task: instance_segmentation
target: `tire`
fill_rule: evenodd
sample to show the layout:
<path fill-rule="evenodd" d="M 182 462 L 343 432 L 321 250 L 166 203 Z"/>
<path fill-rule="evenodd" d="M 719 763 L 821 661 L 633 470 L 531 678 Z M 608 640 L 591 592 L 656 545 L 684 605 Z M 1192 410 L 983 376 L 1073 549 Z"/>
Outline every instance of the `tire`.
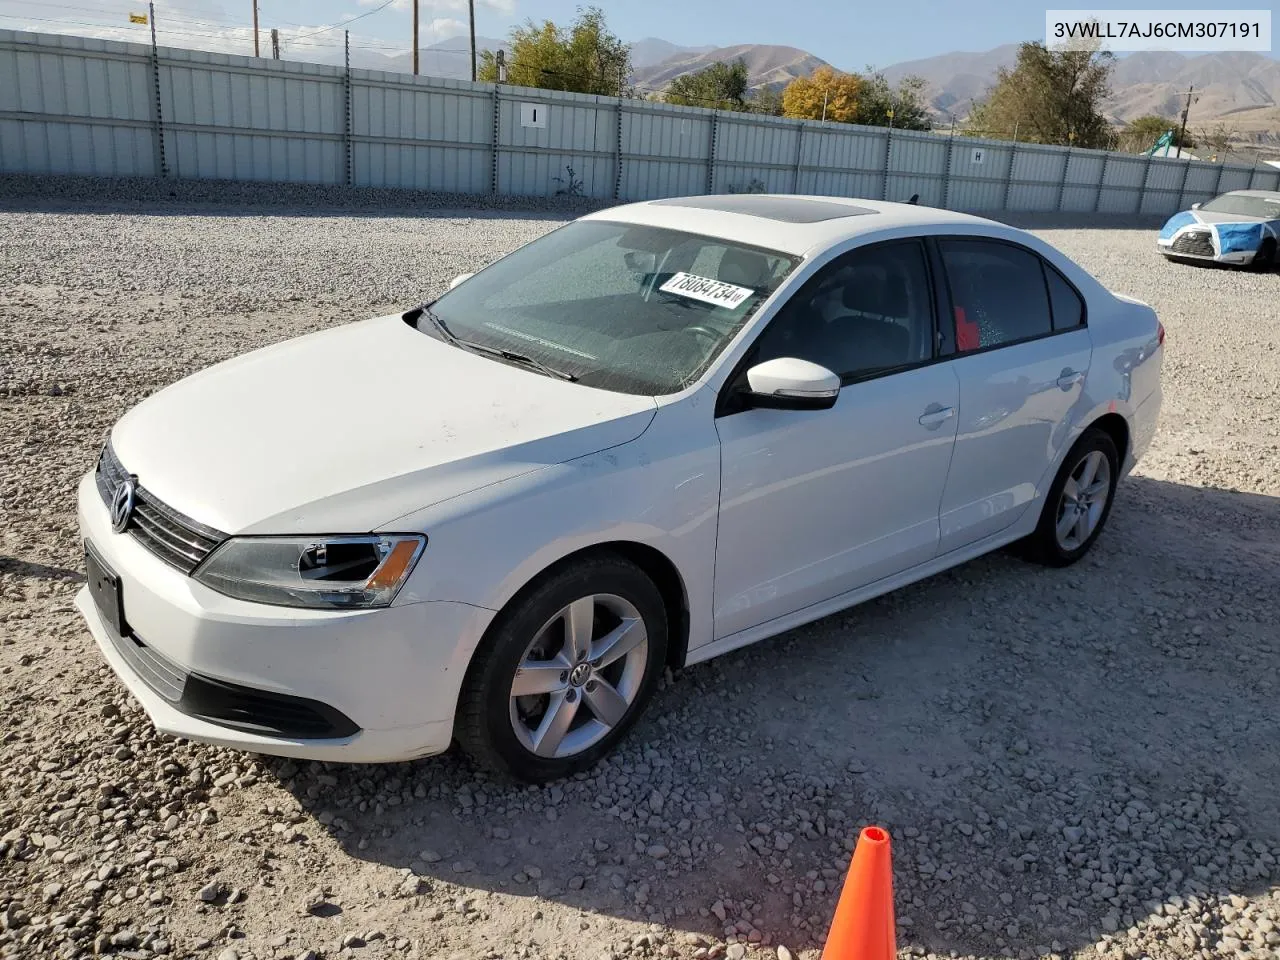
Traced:
<path fill-rule="evenodd" d="M 668 632 L 666 609 L 660 591 L 643 571 L 619 555 L 603 553 L 573 561 L 548 573 L 519 594 L 494 620 L 467 672 L 458 707 L 454 734 L 465 752 L 480 765 L 519 780 L 538 784 L 562 778 L 594 766 L 634 724 L 653 692 L 665 666 Z M 518 674 L 524 693 L 519 695 L 515 685 Z"/>
<path fill-rule="evenodd" d="M 1256 270 L 1260 272 L 1269 272 L 1275 268 L 1277 245 L 1273 238 L 1267 238 L 1263 242 L 1251 265 Z"/>
<path fill-rule="evenodd" d="M 1052 567 L 1065 567 L 1075 563 L 1087 553 L 1104 529 L 1112 507 L 1119 477 L 1120 459 L 1116 446 L 1108 434 L 1091 426 L 1080 438 L 1067 455 L 1046 497 L 1037 529 L 1021 545 L 1021 552 L 1028 560 Z M 1085 477 L 1086 464 L 1091 464 L 1095 470 L 1090 486 L 1098 488 L 1081 515 L 1089 525 L 1087 529 L 1079 525 L 1068 527 L 1066 537 L 1060 535 L 1059 524 L 1070 510 L 1084 504 L 1068 491 L 1068 483 L 1076 483 Z M 1096 475 L 1105 465 L 1107 475 L 1105 483 Z"/>

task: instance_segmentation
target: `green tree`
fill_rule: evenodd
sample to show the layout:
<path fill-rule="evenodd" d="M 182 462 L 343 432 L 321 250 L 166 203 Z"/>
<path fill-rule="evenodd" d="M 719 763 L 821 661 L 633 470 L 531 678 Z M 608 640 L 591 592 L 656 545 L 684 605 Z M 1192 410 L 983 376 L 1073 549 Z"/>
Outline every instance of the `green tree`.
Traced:
<path fill-rule="evenodd" d="M 1179 121 L 1154 114 L 1148 114 L 1136 118 L 1124 126 L 1119 132 L 1117 138 L 1117 146 L 1123 151 L 1137 153 L 1143 152 L 1152 147 L 1169 130 L 1175 131 L 1175 139 L 1179 128 Z M 1196 145 L 1189 133 L 1186 139 L 1188 147 Z"/>
<path fill-rule="evenodd" d="M 932 126 L 926 106 L 924 93 L 926 82 L 923 78 L 914 75 L 906 77 L 894 88 L 883 74 L 869 67 L 862 78 L 862 88 L 855 123 L 873 126 L 891 126 L 898 129 L 919 130 L 930 130 Z"/>
<path fill-rule="evenodd" d="M 750 112 L 770 116 L 783 116 L 784 111 L 782 89 L 777 87 L 761 87 L 748 99 L 748 108 Z"/>
<path fill-rule="evenodd" d="M 630 48 L 608 29 L 603 11 L 597 7 L 578 8 L 577 17 L 571 26 L 566 28 L 546 19 L 540 25 L 530 20 L 512 30 L 509 36 L 509 53 L 507 57 L 507 82 L 515 85 L 607 96 L 626 96 L 631 71 Z M 478 79 L 492 83 L 498 79 L 496 56 L 492 51 L 484 51 L 479 58 Z"/>
<path fill-rule="evenodd" d="M 840 72 L 825 64 L 808 76 L 797 77 L 787 84 L 782 94 L 783 116 L 802 119 L 811 119 L 850 123 L 856 122 L 863 88 L 863 80 L 858 75 Z"/>
<path fill-rule="evenodd" d="M 704 107 L 723 110 L 744 111 L 748 109 L 747 92 L 749 77 L 747 65 L 741 57 L 732 62 L 716 62 L 701 70 L 679 76 L 669 85 L 664 94 L 665 101 L 673 104 Z"/>
<path fill-rule="evenodd" d="M 1024 140 L 1033 142 L 1105 149 L 1114 145 L 1114 132 L 1100 108 L 1108 94 L 1113 55 L 1095 48 L 1051 50 L 1038 42 L 1027 42 L 1020 45 L 1014 69 L 1002 68 L 985 101 L 974 108 L 967 132 L 991 138 Z"/>

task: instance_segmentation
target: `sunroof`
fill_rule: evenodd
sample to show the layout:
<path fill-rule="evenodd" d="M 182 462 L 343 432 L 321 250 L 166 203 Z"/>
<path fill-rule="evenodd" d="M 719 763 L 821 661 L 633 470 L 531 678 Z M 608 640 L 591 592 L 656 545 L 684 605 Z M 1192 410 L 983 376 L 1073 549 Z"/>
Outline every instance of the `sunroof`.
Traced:
<path fill-rule="evenodd" d="M 745 194 L 728 194 L 666 199 L 654 201 L 655 205 L 666 205 L 737 213 L 791 223 L 810 223 L 852 216 L 872 214 L 874 210 L 857 206 L 814 199 Z"/>

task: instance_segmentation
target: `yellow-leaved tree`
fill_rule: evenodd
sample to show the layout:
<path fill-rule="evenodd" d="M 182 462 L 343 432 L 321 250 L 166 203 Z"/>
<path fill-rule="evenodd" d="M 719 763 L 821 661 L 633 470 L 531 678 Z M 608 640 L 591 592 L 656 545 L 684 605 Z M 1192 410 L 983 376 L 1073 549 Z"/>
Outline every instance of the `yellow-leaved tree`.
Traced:
<path fill-rule="evenodd" d="M 824 118 L 829 121 L 849 123 L 856 122 L 863 85 L 862 78 L 855 74 L 842 73 L 829 66 L 823 66 L 807 77 L 797 77 L 786 86 L 782 95 L 783 116 L 792 118 L 820 120 Z"/>

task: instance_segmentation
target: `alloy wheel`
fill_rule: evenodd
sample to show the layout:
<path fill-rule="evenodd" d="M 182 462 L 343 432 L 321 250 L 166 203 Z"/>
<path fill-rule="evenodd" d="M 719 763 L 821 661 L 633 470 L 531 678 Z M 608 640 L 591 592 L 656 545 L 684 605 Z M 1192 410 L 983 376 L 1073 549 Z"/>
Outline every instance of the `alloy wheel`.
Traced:
<path fill-rule="evenodd" d="M 1058 545 L 1065 551 L 1075 551 L 1085 544 L 1101 522 L 1111 490 L 1111 466 L 1107 455 L 1098 449 L 1086 454 L 1072 471 L 1065 483 L 1057 511 L 1055 529 Z"/>
<path fill-rule="evenodd" d="M 546 622 L 529 643 L 516 670 L 510 692 L 510 720 L 518 740 L 531 754 L 546 758 L 567 758 L 590 748 L 620 723 L 640 693 L 648 662 L 649 644 L 644 621 L 634 604 L 614 594 L 595 594 L 572 601 Z"/>

